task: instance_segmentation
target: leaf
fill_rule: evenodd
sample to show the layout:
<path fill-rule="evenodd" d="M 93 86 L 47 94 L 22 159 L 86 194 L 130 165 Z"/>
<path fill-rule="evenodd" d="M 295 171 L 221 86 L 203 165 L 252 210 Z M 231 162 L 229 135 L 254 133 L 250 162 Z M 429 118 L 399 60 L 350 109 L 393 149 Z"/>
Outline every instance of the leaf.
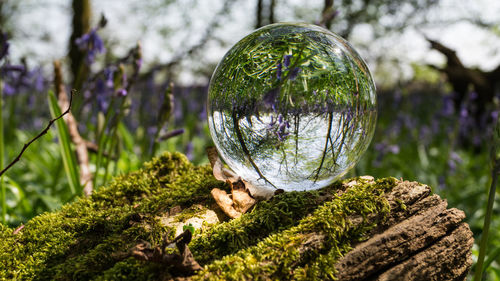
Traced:
<path fill-rule="evenodd" d="M 191 233 L 192 234 L 194 234 L 195 229 L 192 225 L 191 223 L 187 225 L 184 225 L 183 227 L 183 231 L 189 230 Z"/>
<path fill-rule="evenodd" d="M 60 148 L 62 156 L 65 172 L 68 179 L 72 195 L 81 194 L 81 186 L 79 180 L 79 175 L 77 162 L 75 156 L 71 147 L 71 143 L 70 138 L 66 124 L 63 119 L 60 119 L 55 122 L 56 124 L 59 141 Z M 56 117 L 61 115 L 61 110 L 57 102 L 57 100 L 53 92 L 49 90 L 49 105 L 52 118 L 56 118 Z"/>
<path fill-rule="evenodd" d="M 213 174 L 215 178 L 221 181 L 225 181 L 228 180 L 234 181 L 238 180 L 238 178 L 236 174 L 232 171 L 228 169 L 224 168 L 224 166 L 221 160 L 218 155 L 218 153 L 215 147 L 209 147 L 206 149 L 207 155 L 213 170 Z"/>

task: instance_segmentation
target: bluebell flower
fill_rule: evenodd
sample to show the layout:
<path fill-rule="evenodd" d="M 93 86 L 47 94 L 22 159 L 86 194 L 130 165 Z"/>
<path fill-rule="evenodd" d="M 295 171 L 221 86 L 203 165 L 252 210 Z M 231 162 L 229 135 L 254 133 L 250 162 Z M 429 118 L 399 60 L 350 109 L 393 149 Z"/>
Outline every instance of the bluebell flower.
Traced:
<path fill-rule="evenodd" d="M 138 72 L 141 68 L 143 63 L 143 59 L 141 58 L 139 58 L 135 60 L 135 66 Z"/>
<path fill-rule="evenodd" d="M 291 133 L 286 131 L 286 129 L 290 127 L 290 125 L 288 121 L 284 120 L 283 116 L 280 114 L 278 117 L 278 124 L 276 132 L 275 132 L 279 140 L 280 141 L 282 141 Z"/>
<path fill-rule="evenodd" d="M 276 75 L 278 80 L 281 80 L 282 74 L 282 64 L 280 63 L 278 63 L 277 68 L 277 73 Z"/>
<path fill-rule="evenodd" d="M 441 190 L 445 190 L 446 188 L 446 184 L 445 177 L 442 175 L 441 174 L 438 178 L 438 188 Z"/>
<path fill-rule="evenodd" d="M 186 153 L 185 154 L 188 159 L 191 160 L 193 159 L 194 146 L 192 142 L 190 141 L 189 141 L 186 146 L 186 151 L 185 151 Z"/>
<path fill-rule="evenodd" d="M 457 165 L 463 162 L 462 158 L 455 152 L 453 150 L 450 154 L 450 158 L 448 160 L 448 166 L 451 172 L 453 173 L 456 171 Z"/>
<path fill-rule="evenodd" d="M 114 76 L 115 68 L 111 67 L 108 67 L 103 70 L 103 75 L 104 73 L 106 87 L 111 88 L 115 87 L 114 86 L 114 79 L 113 81 Z"/>
<path fill-rule="evenodd" d="M 117 93 L 118 96 L 123 97 L 127 95 L 128 93 L 128 92 L 125 88 L 122 88 L 118 89 L 116 93 Z"/>
<path fill-rule="evenodd" d="M 491 112 L 491 119 L 494 121 L 498 120 L 499 111 L 495 110 Z"/>
<path fill-rule="evenodd" d="M 284 65 L 287 69 L 290 65 L 290 61 L 292 57 L 292 55 L 285 55 L 284 58 Z"/>
<path fill-rule="evenodd" d="M 42 92 L 45 88 L 45 80 L 42 73 L 40 68 L 35 69 L 29 72 L 24 65 L 14 65 L 8 64 L 0 67 L 0 75 L 2 76 L 4 84 L 4 93 L 7 95 L 11 95 L 22 92 L 27 91 L 35 91 Z"/>
<path fill-rule="evenodd" d="M 106 112 L 108 108 L 109 104 L 108 97 L 107 98 L 108 89 L 105 83 L 102 79 L 97 79 L 95 83 L 94 92 L 96 98 L 97 104 L 99 111 L 104 112 Z"/>
<path fill-rule="evenodd" d="M 13 86 L 6 82 L 4 82 L 3 87 L 3 94 L 8 95 L 6 96 L 10 96 L 16 93 L 16 89 Z"/>
<path fill-rule="evenodd" d="M 42 72 L 41 68 L 37 68 L 29 72 L 29 75 L 31 79 L 31 84 L 34 90 L 38 92 L 42 92 L 45 90 L 46 82 Z"/>
<path fill-rule="evenodd" d="M 463 118 L 467 118 L 469 114 L 468 113 L 468 109 L 464 107 L 462 107 L 460 111 L 460 117 Z"/>
<path fill-rule="evenodd" d="M 271 119 L 269 124 L 265 128 L 271 133 L 277 136 L 277 137 L 279 141 L 280 142 L 284 141 L 286 137 L 291 134 L 286 130 L 291 127 L 290 126 L 289 122 L 285 120 L 283 116 L 279 113 L 277 120 L 276 118 L 275 120 L 273 115 L 271 115 Z"/>
<path fill-rule="evenodd" d="M 374 166 L 378 167 L 380 166 L 385 155 L 389 153 L 394 154 L 399 154 L 400 150 L 400 149 L 399 145 L 395 144 L 389 144 L 385 142 L 380 142 L 382 143 L 377 143 L 373 146 L 378 153 L 377 157 L 374 160 Z"/>
<path fill-rule="evenodd" d="M 454 105 L 453 97 L 450 95 L 448 95 L 443 98 L 443 104 L 442 111 L 441 111 L 444 116 L 449 116 L 453 115 L 455 110 Z"/>
<path fill-rule="evenodd" d="M 85 60 L 88 65 L 92 64 L 95 60 L 97 53 L 104 53 L 105 49 L 103 41 L 97 33 L 97 29 L 93 28 L 87 33 L 76 39 L 75 42 L 79 49 L 86 52 L 86 56 Z"/>
<path fill-rule="evenodd" d="M 128 94 L 127 85 L 128 87 L 128 82 L 127 77 L 125 72 L 123 72 L 122 75 L 121 88 L 119 88 L 116 92 L 117 95 L 121 97 L 123 97 L 127 95 Z"/>

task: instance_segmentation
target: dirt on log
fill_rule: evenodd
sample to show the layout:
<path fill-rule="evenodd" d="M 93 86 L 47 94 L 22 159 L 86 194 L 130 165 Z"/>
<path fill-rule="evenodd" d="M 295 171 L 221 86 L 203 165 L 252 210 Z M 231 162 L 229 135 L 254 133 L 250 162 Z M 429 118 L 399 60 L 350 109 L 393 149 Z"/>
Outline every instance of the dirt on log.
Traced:
<path fill-rule="evenodd" d="M 166 153 L 148 163 L 139 171 L 118 177 L 108 186 L 100 188 L 89 197 L 83 197 L 56 212 L 43 214 L 27 222 L 22 228 L 14 229 L 0 225 L 0 273 L 0 279 L 39 280 L 464 280 L 471 265 L 472 233 L 463 221 L 465 216 L 462 211 L 447 207 L 446 201 L 432 193 L 429 186 L 415 182 L 402 181 L 394 178 L 374 179 L 368 176 L 341 181 L 320 190 L 300 192 L 285 192 L 259 202 L 250 210 L 235 219 L 228 218 L 219 208 L 210 192 L 214 187 L 230 193 L 230 186 L 215 179 L 210 166 L 194 166 L 180 153 Z"/>

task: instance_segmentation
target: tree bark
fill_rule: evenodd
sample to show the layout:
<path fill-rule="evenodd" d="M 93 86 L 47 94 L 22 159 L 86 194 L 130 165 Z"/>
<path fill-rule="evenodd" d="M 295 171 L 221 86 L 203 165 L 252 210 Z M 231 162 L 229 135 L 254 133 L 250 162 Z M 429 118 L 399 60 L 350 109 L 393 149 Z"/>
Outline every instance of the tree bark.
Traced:
<path fill-rule="evenodd" d="M 88 70 L 84 63 L 84 53 L 78 47 L 74 41 L 90 30 L 91 9 L 91 5 L 90 0 L 73 0 L 72 3 L 73 16 L 72 19 L 72 33 L 68 44 L 69 46 L 69 52 L 68 54 L 71 61 L 71 70 L 73 78 L 73 88 L 79 90 L 80 90 L 82 81 L 79 78 L 85 75 Z"/>
<path fill-rule="evenodd" d="M 430 195 L 430 189 L 426 186 L 420 186 L 413 182 L 401 182 L 387 197 L 391 205 L 391 213 L 389 219 L 372 233 L 368 240 L 357 245 L 337 263 L 338 275 L 339 280 L 464 280 L 472 261 L 470 250 L 474 241 L 468 225 L 461 221 L 466 217 L 462 211 L 454 208 L 447 209 L 447 203 L 437 195 Z M 405 204 L 406 208 L 400 208 L 401 201 Z"/>
<path fill-rule="evenodd" d="M 393 189 L 384 196 L 389 201 L 390 211 L 388 218 L 371 231 L 364 242 L 352 245 L 353 249 L 338 261 L 334 266 L 337 272 L 336 280 L 464 280 L 472 263 L 471 250 L 474 241 L 472 232 L 467 224 L 462 221 L 465 217 L 464 212 L 455 208 L 447 209 L 447 202 L 436 195 L 432 195 L 429 187 L 416 182 L 400 181 Z M 329 237 L 320 232 L 303 233 L 298 246 L 300 256 L 291 267 L 292 269 L 303 265 L 304 260 L 313 253 L 325 251 L 323 248 Z M 360 215 L 350 215 L 349 220 L 353 229 L 364 221 Z M 209 270 L 204 272 L 203 279 L 210 280 L 218 274 Z M 201 217 L 208 213 L 203 208 L 196 220 L 198 225 L 202 225 Z M 334 194 L 327 194 L 322 197 L 323 202 L 331 200 Z M 346 184 L 347 188 L 360 184 L 355 181 Z M 375 221 L 378 215 L 374 214 L 366 219 Z M 267 266 L 273 261 L 265 261 L 262 266 Z M 212 224 L 214 215 L 210 213 L 209 217 Z M 275 273 L 270 272 L 268 278 L 272 278 Z M 178 233 L 182 233 L 177 225 Z M 169 218 L 169 222 L 176 219 Z"/>
<path fill-rule="evenodd" d="M 263 0 L 257 0 L 256 17 L 256 19 L 255 28 L 259 28 L 263 26 L 262 20 L 263 8 Z"/>
<path fill-rule="evenodd" d="M 58 211 L 41 215 L 15 230 L 0 226 L 0 259 L 5 265 L 0 272 L 0 279 L 45 280 L 114 280 L 118 277 L 130 280 L 262 280 L 464 280 L 471 265 L 472 233 L 463 221 L 465 213 L 453 208 L 448 209 L 445 201 L 433 194 L 428 186 L 415 182 L 401 181 L 391 178 L 375 180 L 369 176 L 346 180 L 316 191 L 282 193 L 257 203 L 253 209 L 234 219 L 226 217 L 209 193 L 216 188 L 227 191 L 230 186 L 216 180 L 209 166 L 193 166 L 181 153 L 165 153 L 145 164 L 143 169 L 118 177 L 107 187 L 100 188 L 90 196 L 66 205 Z M 237 205 L 233 194 L 233 207 Z"/>

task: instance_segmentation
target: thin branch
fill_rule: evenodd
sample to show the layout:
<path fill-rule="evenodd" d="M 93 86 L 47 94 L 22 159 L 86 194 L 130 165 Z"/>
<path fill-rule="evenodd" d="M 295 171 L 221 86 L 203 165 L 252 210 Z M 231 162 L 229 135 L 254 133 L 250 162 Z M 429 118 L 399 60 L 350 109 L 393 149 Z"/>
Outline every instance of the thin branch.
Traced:
<path fill-rule="evenodd" d="M 334 1 L 332 0 L 325 0 L 320 21 L 316 24 L 323 26 L 328 29 L 330 29 L 332 25 L 332 23 L 334 19 L 338 13 L 338 11 L 334 9 Z"/>
<path fill-rule="evenodd" d="M 333 120 L 333 115 L 330 111 L 328 118 L 329 118 L 329 124 L 326 138 L 325 142 L 325 146 L 321 160 L 320 164 L 317 170 L 314 181 L 315 182 L 318 180 L 320 172 L 323 166 L 324 162 L 328 149 L 328 144 L 331 133 L 331 129 Z"/>
<path fill-rule="evenodd" d="M 219 27 L 221 18 L 230 10 L 231 6 L 235 1 L 229 0 L 225 0 L 221 9 L 214 16 L 212 20 L 208 25 L 199 41 L 193 45 L 187 48 L 182 49 L 179 53 L 175 54 L 169 62 L 156 64 L 156 65 L 152 67 L 145 73 L 141 74 L 141 78 L 148 77 L 157 71 L 168 70 L 178 64 L 186 57 L 193 54 L 204 47 L 207 42 L 213 38 L 213 35 L 217 28 Z"/>
<path fill-rule="evenodd" d="M 36 136 L 27 143 L 25 143 L 21 151 L 15 159 L 10 163 L 2 170 L 0 172 L 0 176 L 1 176 L 16 163 L 18 162 L 27 148 L 35 141 L 47 133 L 50 128 L 54 122 L 55 122 L 70 112 L 73 98 L 73 92 L 72 92 L 67 110 L 60 115 L 54 119 L 50 120 L 46 128 L 42 131 Z"/>
<path fill-rule="evenodd" d="M 238 120 L 239 122 L 239 114 L 237 114 L 233 109 L 232 115 L 233 123 L 237 136 L 239 142 L 244 153 L 247 157 L 248 160 L 259 176 L 260 178 L 264 179 L 264 181 L 268 183 L 274 187 L 277 188 L 274 184 L 269 181 L 262 173 L 252 158 L 250 152 L 247 147 L 244 141 L 243 136 L 239 127 Z"/>

